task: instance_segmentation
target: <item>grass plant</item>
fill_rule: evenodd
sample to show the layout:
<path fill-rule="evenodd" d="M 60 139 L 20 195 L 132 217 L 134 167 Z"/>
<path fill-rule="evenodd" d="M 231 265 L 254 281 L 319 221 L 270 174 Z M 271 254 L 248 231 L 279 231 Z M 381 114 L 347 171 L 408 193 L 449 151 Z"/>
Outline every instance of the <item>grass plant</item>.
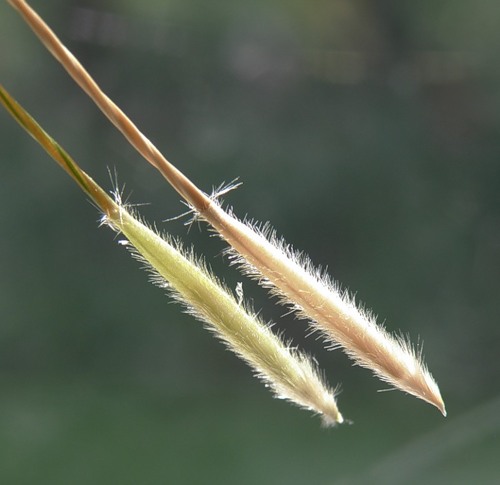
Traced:
<path fill-rule="evenodd" d="M 373 314 L 361 308 L 347 292 L 341 290 L 339 285 L 321 271 L 314 268 L 309 258 L 301 255 L 266 226 L 262 230 L 254 224 L 248 224 L 240 220 L 230 210 L 224 210 L 214 197 L 207 195 L 164 157 L 160 152 L 113 101 L 106 95 L 78 61 L 37 14 L 22 0 L 8 0 L 18 11 L 48 49 L 74 79 L 141 155 L 159 171 L 192 208 L 198 218 L 207 221 L 232 248 L 229 253 L 231 260 L 239 265 L 246 274 L 257 279 L 263 286 L 267 287 L 285 304 L 322 333 L 330 345 L 342 348 L 355 363 L 371 370 L 381 379 L 396 388 L 413 395 L 435 406 L 446 416 L 445 407 L 438 386 L 423 362 L 421 350 L 415 350 L 406 337 L 391 334 L 377 323 Z"/>

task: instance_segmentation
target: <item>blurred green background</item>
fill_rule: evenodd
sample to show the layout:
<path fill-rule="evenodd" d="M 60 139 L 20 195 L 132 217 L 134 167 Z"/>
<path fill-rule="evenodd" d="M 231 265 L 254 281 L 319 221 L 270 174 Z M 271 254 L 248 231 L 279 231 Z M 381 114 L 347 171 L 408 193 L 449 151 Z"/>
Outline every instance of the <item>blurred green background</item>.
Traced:
<path fill-rule="evenodd" d="M 497 2 L 445 1 L 302 0 L 245 2 L 236 0 L 60 1 L 32 3 L 113 98 L 172 161 L 206 191 L 238 176 L 244 185 L 225 197 L 238 215 L 271 222 L 295 247 L 302 249 L 375 312 L 391 331 L 399 331 L 423 342 L 426 361 L 439 384 L 449 412 L 445 420 L 433 407 L 399 392 L 376 393 L 387 387 L 338 351 L 327 352 L 318 338 L 306 337 L 307 325 L 288 316 L 256 285 L 240 276 L 221 254 L 225 245 L 200 226 L 187 231 L 182 220 L 161 222 L 186 210 L 173 190 L 125 142 L 43 48 L 6 1 L 0 5 L 0 81 L 97 180 L 111 189 L 108 167 L 116 169 L 126 192 L 149 220 L 192 245 L 233 289 L 242 280 L 246 296 L 298 346 L 315 355 L 331 385 L 342 384 L 339 406 L 352 425 L 323 430 L 318 419 L 272 397 L 250 370 L 152 284 L 107 228 L 97 229 L 98 215 L 72 182 L 6 114 L 0 112 L 0 390 L 0 482 L 8 484 L 210 484 L 442 484 L 497 483 L 500 479 L 499 301 L 500 277 L 500 64 L 498 60 L 500 8 Z"/>

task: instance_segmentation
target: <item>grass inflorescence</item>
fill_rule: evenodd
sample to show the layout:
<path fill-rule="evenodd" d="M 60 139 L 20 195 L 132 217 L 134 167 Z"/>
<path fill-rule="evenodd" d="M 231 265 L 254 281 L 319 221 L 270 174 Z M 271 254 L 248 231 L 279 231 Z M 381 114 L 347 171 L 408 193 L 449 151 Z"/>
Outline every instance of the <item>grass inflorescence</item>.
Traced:
<path fill-rule="evenodd" d="M 310 358 L 286 345 L 243 301 L 237 300 L 209 271 L 201 259 L 195 257 L 193 252 L 186 252 L 178 242 L 167 236 L 159 234 L 141 221 L 139 217 L 122 204 L 118 193 L 113 199 L 89 176 L 84 172 L 63 148 L 41 128 L 35 120 L 0 86 L 0 101 L 21 125 L 73 179 L 103 213 L 102 222 L 126 237 L 134 256 L 144 262 L 153 274 L 152 280 L 159 286 L 168 289 L 171 295 L 185 307 L 189 313 L 201 320 L 234 352 L 249 364 L 260 378 L 280 397 L 319 414 L 326 426 L 344 421 L 336 405 L 335 392 L 326 385 Z"/>
<path fill-rule="evenodd" d="M 171 164 L 113 101 L 106 95 L 78 61 L 36 13 L 22 0 L 8 0 L 20 13 L 42 42 L 86 93 L 140 154 L 159 171 L 190 206 L 200 219 L 205 220 L 231 247 L 230 258 L 240 266 L 244 273 L 256 279 L 273 293 L 279 296 L 280 301 L 295 311 L 299 317 L 305 319 L 316 329 L 322 332 L 329 343 L 342 348 L 355 363 L 371 370 L 380 378 L 393 387 L 415 396 L 435 406 L 446 416 L 445 407 L 438 386 L 423 362 L 421 351 L 416 351 L 407 339 L 392 335 L 384 328 L 378 324 L 372 314 L 364 310 L 328 276 L 315 269 L 308 258 L 300 255 L 271 231 L 261 231 L 254 225 L 240 221 L 230 210 L 224 210 L 217 200 L 203 192 L 177 168 Z"/>

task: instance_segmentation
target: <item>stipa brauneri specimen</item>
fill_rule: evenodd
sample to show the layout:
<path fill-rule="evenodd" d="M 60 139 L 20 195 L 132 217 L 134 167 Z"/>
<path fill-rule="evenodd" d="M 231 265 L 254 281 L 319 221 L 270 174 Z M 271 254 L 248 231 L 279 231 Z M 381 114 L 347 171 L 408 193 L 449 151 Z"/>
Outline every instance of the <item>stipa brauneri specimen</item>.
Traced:
<path fill-rule="evenodd" d="M 239 220 L 229 211 L 225 211 L 219 204 L 194 185 L 189 179 L 170 163 L 138 129 L 119 107 L 108 98 L 81 65 L 37 14 L 23 0 L 8 0 L 20 13 L 44 44 L 85 92 L 90 96 L 101 110 L 148 162 L 157 168 L 193 209 L 199 218 L 208 222 L 231 246 L 231 258 L 238 263 L 245 273 L 255 278 L 279 297 L 282 302 L 290 307 L 324 334 L 327 340 L 340 347 L 358 364 L 371 370 L 384 381 L 435 406 L 446 416 L 446 411 L 438 386 L 424 364 L 420 355 L 405 338 L 391 335 L 383 328 L 377 324 L 373 316 L 356 305 L 353 299 L 338 289 L 338 285 L 315 269 L 307 258 L 301 257 L 286 243 L 276 238 L 272 232 L 260 230 Z"/>
<path fill-rule="evenodd" d="M 344 420 L 337 408 L 334 391 L 326 386 L 312 362 L 303 354 L 287 346 L 251 311 L 239 301 L 213 277 L 202 262 L 183 250 L 178 242 L 158 234 L 139 220 L 137 216 L 121 203 L 119 194 L 112 198 L 78 166 L 75 162 L 0 85 L 0 101 L 19 123 L 73 179 L 103 213 L 102 222 L 125 236 L 134 256 L 151 268 L 154 282 L 164 288 L 168 288 L 173 297 L 184 305 L 188 311 L 202 321 L 238 355 L 250 365 L 278 397 L 285 399 L 320 415 L 325 426 L 340 423 Z"/>

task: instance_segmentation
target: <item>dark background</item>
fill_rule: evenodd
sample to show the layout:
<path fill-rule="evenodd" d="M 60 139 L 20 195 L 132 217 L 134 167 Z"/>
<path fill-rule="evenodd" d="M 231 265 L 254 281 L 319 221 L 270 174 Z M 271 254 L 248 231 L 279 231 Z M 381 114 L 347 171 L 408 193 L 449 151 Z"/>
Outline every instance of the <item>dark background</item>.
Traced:
<path fill-rule="evenodd" d="M 500 10 L 497 2 L 336 0 L 256 1 L 115 1 L 32 2 L 108 93 L 174 163 L 206 191 L 238 176 L 244 185 L 225 197 L 238 215 L 268 221 L 296 247 L 303 250 L 377 314 L 388 328 L 424 342 L 425 360 L 439 384 L 449 412 L 446 420 L 432 407 L 400 392 L 376 393 L 387 387 L 338 351 L 328 352 L 315 337 L 306 338 L 307 325 L 290 317 L 251 282 L 240 276 L 221 254 L 225 244 L 195 225 L 188 233 L 181 220 L 161 222 L 185 211 L 179 197 L 145 161 L 135 153 L 44 49 L 5 1 L 0 6 L 0 81 L 103 187 L 112 188 L 107 169 L 115 167 L 127 193 L 146 218 L 194 247 L 232 289 L 241 280 L 246 296 L 295 343 L 316 357 L 332 386 L 341 383 L 340 409 L 354 423 L 325 431 L 317 418 L 275 399 L 251 374 L 250 370 L 157 289 L 106 228 L 97 229 L 98 215 L 72 182 L 4 112 L 0 113 L 0 472 L 1 483 L 86 484 L 207 484 L 386 484 L 497 483 L 500 475 L 499 311 L 500 267 L 500 77 L 498 57 Z"/>

